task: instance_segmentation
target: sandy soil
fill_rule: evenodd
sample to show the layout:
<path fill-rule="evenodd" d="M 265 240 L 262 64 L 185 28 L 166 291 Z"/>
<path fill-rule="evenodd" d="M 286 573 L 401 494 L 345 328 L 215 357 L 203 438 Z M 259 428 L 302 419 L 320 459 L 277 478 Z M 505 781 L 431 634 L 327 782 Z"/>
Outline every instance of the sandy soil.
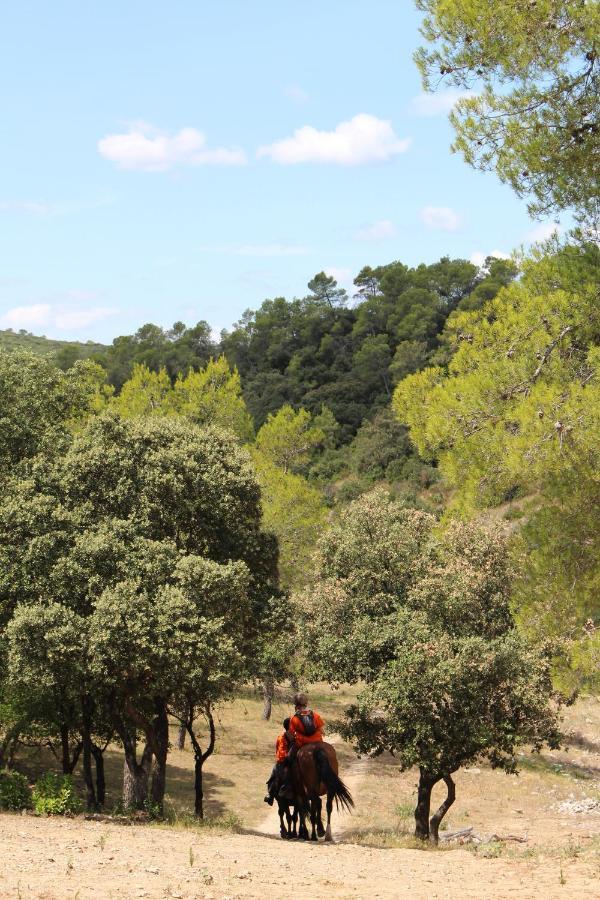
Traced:
<path fill-rule="evenodd" d="M 6 814 L 0 817 L 0 840 L 4 851 L 0 869 L 0 897 L 45 899 L 94 898 L 241 898 L 323 897 L 341 898 L 533 898 L 600 898 L 600 885 L 597 866 L 578 858 L 560 863 L 553 859 L 479 859 L 463 848 L 438 853 L 404 849 L 376 849 L 342 843 L 332 844 L 289 843 L 253 834 L 204 834 L 164 828 L 117 825 L 76 820 L 47 820 Z"/>

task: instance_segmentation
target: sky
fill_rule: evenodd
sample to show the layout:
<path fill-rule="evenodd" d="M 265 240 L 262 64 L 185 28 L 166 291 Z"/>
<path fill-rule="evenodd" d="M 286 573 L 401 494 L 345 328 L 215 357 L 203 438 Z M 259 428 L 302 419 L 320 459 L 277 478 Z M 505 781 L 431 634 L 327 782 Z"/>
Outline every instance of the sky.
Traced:
<path fill-rule="evenodd" d="M 205 318 L 217 333 L 270 296 L 304 296 L 309 279 L 323 269 L 351 291 L 354 277 L 364 265 L 432 262 L 445 255 L 481 261 L 488 253 L 507 254 L 523 243 L 547 236 L 553 225 L 530 221 L 524 204 L 491 173 L 474 172 L 450 148 L 452 133 L 446 116 L 457 96 L 442 85 L 437 94 L 424 96 L 412 54 L 420 42 L 419 17 L 409 0 L 219 0 L 105 0 L 101 3 L 60 0 L 5 0 L 0 35 L 0 101 L 4 123 L 0 153 L 0 328 L 23 329 L 52 338 L 109 341 L 150 321 L 166 327 L 179 320 L 191 325 Z"/>

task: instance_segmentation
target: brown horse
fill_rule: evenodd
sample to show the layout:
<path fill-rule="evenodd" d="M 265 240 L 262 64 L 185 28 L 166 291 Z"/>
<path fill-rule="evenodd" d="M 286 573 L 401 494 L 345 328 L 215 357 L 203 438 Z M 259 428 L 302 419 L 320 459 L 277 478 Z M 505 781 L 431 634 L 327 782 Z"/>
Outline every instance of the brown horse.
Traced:
<path fill-rule="evenodd" d="M 332 745 L 321 741 L 303 745 L 298 752 L 294 769 L 293 780 L 300 820 L 300 837 L 309 838 L 305 819 L 309 813 L 312 827 L 311 840 L 317 840 L 317 835 L 324 836 L 326 841 L 332 841 L 331 826 L 331 816 L 334 798 L 338 809 L 340 805 L 350 811 L 354 804 L 350 792 L 338 776 L 338 765 L 336 753 Z M 323 795 L 326 795 L 327 827 L 323 828 L 321 817 Z"/>

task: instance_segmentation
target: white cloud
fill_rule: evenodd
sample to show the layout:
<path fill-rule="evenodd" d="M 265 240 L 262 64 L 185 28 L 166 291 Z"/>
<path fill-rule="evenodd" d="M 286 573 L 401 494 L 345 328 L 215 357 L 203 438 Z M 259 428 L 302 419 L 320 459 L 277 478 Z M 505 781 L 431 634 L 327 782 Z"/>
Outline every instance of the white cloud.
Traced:
<path fill-rule="evenodd" d="M 421 219 L 429 228 L 448 231 L 456 231 L 460 226 L 461 222 L 461 218 L 455 211 L 448 207 L 442 207 L 426 206 L 421 211 L 420 215 Z"/>
<path fill-rule="evenodd" d="M 51 308 L 50 304 L 34 304 L 29 306 L 21 306 L 15 307 L 9 310 L 1 317 L 0 321 L 7 327 L 17 329 L 33 327 L 47 324 L 50 318 Z"/>
<path fill-rule="evenodd" d="M 27 306 L 21 306 L 10 309 L 0 317 L 0 323 L 3 327 L 12 328 L 16 330 L 23 329 L 29 330 L 33 328 L 48 327 L 60 330 L 72 330 L 76 331 L 116 313 L 116 310 L 106 307 L 72 308 L 65 305 L 54 305 L 47 303 L 40 303 Z"/>
<path fill-rule="evenodd" d="M 284 95 L 297 104 L 305 104 L 309 99 L 309 95 L 303 88 L 296 84 L 292 84 L 284 87 Z"/>
<path fill-rule="evenodd" d="M 211 245 L 203 245 L 198 249 L 202 252 L 208 253 L 229 254 L 242 256 L 263 257 L 292 256 L 301 256 L 310 253 L 309 248 L 301 245 L 297 245 L 281 243 L 268 243 L 266 244 L 233 244 Z"/>
<path fill-rule="evenodd" d="M 151 172 L 167 170 L 176 166 L 223 165 L 243 165 L 247 162 L 245 153 L 239 149 L 221 148 L 207 149 L 205 135 L 194 128 L 184 128 L 172 135 L 161 132 L 146 123 L 140 122 L 131 124 L 129 132 L 107 135 L 98 141 L 98 151 L 105 158 L 113 162 L 121 169 L 136 170 Z"/>
<path fill-rule="evenodd" d="M 415 114 L 423 117 L 427 117 L 445 114 L 449 113 L 460 99 L 478 96 L 475 91 L 463 91 L 455 87 L 434 93 L 422 93 L 413 98 L 411 102 L 411 109 Z"/>
<path fill-rule="evenodd" d="M 489 253 L 484 253 L 480 251 L 477 251 L 472 254 L 470 258 L 470 262 L 480 268 L 484 265 L 485 261 L 488 256 L 494 257 L 500 259 L 510 259 L 510 254 L 507 254 L 499 250 L 493 250 Z"/>
<path fill-rule="evenodd" d="M 358 230 L 355 234 L 355 239 L 361 241 L 376 241 L 383 240 L 394 237 L 397 233 L 397 229 L 391 220 L 379 220 L 370 225 Z"/>
<path fill-rule="evenodd" d="M 406 151 L 412 142 L 407 138 L 401 139 L 396 135 L 390 122 L 362 112 L 350 120 L 338 124 L 333 131 L 320 131 L 311 126 L 304 126 L 296 130 L 292 136 L 260 147 L 257 152 L 258 157 L 269 157 L 274 161 L 283 165 L 311 162 L 320 163 L 328 163 L 351 166 L 377 162 L 387 162 L 397 155 Z"/>
<path fill-rule="evenodd" d="M 537 243 L 545 241 L 552 237 L 555 234 L 559 234 L 561 230 L 561 226 L 554 222 L 548 222 L 544 223 L 541 223 L 533 228 L 526 234 L 525 239 L 532 243 Z"/>

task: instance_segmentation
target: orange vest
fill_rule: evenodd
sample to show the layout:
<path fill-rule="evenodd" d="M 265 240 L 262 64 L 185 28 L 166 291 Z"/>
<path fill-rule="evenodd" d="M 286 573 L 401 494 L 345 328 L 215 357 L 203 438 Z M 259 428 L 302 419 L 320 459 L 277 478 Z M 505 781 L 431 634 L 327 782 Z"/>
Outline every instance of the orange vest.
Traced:
<path fill-rule="evenodd" d="M 290 724 L 290 730 L 293 735 L 298 747 L 308 743 L 323 741 L 322 730 L 325 724 L 323 720 L 318 713 L 313 711 L 313 717 L 316 730 L 313 735 L 308 735 L 304 734 L 304 727 L 301 720 L 298 715 L 294 715 L 291 719 Z M 307 712 L 305 709 L 301 712 Z"/>
<path fill-rule="evenodd" d="M 289 750 L 289 746 L 287 738 L 285 732 L 278 736 L 276 740 L 275 753 L 275 758 L 278 763 L 283 762 L 287 756 Z"/>

